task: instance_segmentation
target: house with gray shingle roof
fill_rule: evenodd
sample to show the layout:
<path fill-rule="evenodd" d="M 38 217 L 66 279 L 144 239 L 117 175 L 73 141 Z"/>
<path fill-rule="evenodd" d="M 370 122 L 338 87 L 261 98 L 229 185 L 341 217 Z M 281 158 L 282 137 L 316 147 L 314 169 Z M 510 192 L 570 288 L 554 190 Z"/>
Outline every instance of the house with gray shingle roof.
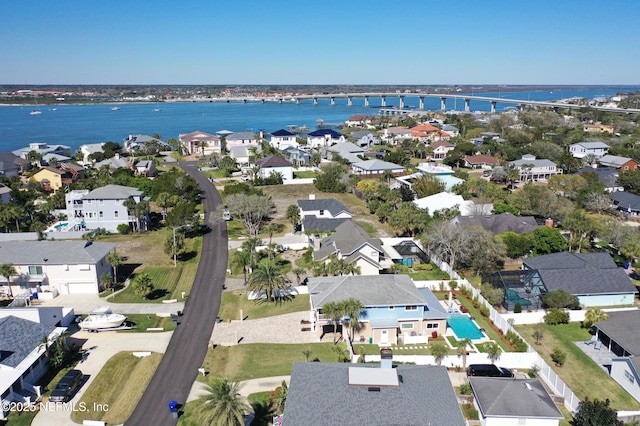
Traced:
<path fill-rule="evenodd" d="M 519 180 L 524 181 L 549 179 L 552 176 L 558 174 L 562 174 L 562 169 L 558 169 L 555 163 L 547 159 L 536 159 L 535 155 L 525 154 L 520 160 L 512 161 L 509 163 L 515 168 L 519 170 L 520 175 Z"/>
<path fill-rule="evenodd" d="M 311 238 L 314 249 L 313 256 L 314 260 L 326 262 L 330 261 L 330 256 L 334 255 L 339 259 L 343 259 L 348 263 L 353 263 L 360 268 L 361 275 L 377 275 L 382 270 L 392 266 L 392 262 L 384 257 L 384 253 L 379 239 L 371 238 L 368 235 L 362 228 L 351 221 L 347 220 L 336 227 L 334 232 L 324 239 L 314 234 Z"/>
<path fill-rule="evenodd" d="M 410 276 L 398 274 L 385 274 L 374 276 L 333 276 L 309 278 L 307 284 L 310 296 L 311 309 L 315 327 L 330 323 L 331 319 L 323 315 L 322 308 L 326 303 L 339 302 L 352 298 L 359 300 L 366 308 L 358 320 L 359 324 L 353 337 L 354 341 L 368 341 L 378 344 L 389 344 L 406 343 L 413 338 L 422 338 L 422 343 L 427 343 L 429 338 L 434 332 L 440 335 L 446 333 L 446 321 L 448 314 L 429 289 L 417 289 Z"/>
<path fill-rule="evenodd" d="M 359 175 L 379 175 L 383 173 L 388 170 L 397 175 L 405 173 L 405 169 L 403 166 L 389 162 L 377 159 L 372 159 L 374 160 L 369 160 L 356 162 L 352 164 L 352 173 Z"/>
<path fill-rule="evenodd" d="M 640 340 L 638 340 L 638 324 L 640 324 L 640 310 L 634 309 L 628 311 L 608 312 L 609 318 L 595 324 L 597 339 L 601 340 L 604 347 L 618 356 L 611 359 L 610 376 L 637 400 L 640 402 Z"/>
<path fill-rule="evenodd" d="M 232 147 L 237 146 L 241 146 L 256 147 L 260 145 L 260 141 L 255 132 L 234 132 L 226 137 L 226 149 L 228 150 Z"/>
<path fill-rule="evenodd" d="M 583 158 L 589 155 L 593 155 L 597 158 L 600 158 L 607 154 L 610 147 L 605 143 L 601 141 L 592 141 L 588 142 L 581 142 L 573 144 L 569 146 L 569 151 L 571 155 L 575 158 Z"/>
<path fill-rule="evenodd" d="M 638 162 L 631 158 L 607 154 L 601 157 L 598 162 L 601 166 L 614 168 L 619 169 L 623 171 L 634 170 L 638 170 Z"/>
<path fill-rule="evenodd" d="M 439 366 L 401 365 L 384 367 L 375 365 L 315 362 L 296 362 L 293 367 L 283 419 L 285 425 L 327 425 L 358 424 L 374 426 L 381 425 L 430 426 L 462 426 L 466 424 L 445 367 Z"/>
<path fill-rule="evenodd" d="M 0 246 L 0 258 L 5 263 L 13 263 L 18 275 L 11 277 L 11 288 L 9 292 L 6 278 L 0 276 L 0 289 L 15 296 L 25 293 L 30 294 L 41 291 L 57 292 L 61 294 L 96 294 L 101 290 L 100 276 L 105 273 L 112 273 L 111 265 L 106 261 L 106 256 L 116 248 L 116 244 L 103 242 L 92 242 L 81 240 L 55 240 L 51 241 L 5 241 Z"/>
<path fill-rule="evenodd" d="M 332 160 L 335 158 L 335 154 L 346 160 L 350 163 L 355 163 L 363 160 L 358 156 L 364 156 L 364 149 L 350 142 L 342 142 L 328 148 L 329 154 Z"/>
<path fill-rule="evenodd" d="M 61 334 L 66 328 L 40 324 L 35 322 L 13 316 L 0 318 L 0 376 L 0 392 L 2 404 L 0 404 L 0 418 L 6 418 L 7 414 L 5 402 L 13 401 L 23 403 L 30 399 L 32 403 L 40 395 L 40 388 L 33 385 L 50 369 L 46 353 L 41 344 L 44 336 L 50 341 Z"/>
<path fill-rule="evenodd" d="M 254 162 L 260 168 L 259 175 L 262 179 L 264 179 L 276 173 L 281 174 L 283 180 L 293 180 L 293 164 L 284 158 L 274 155 L 270 155 Z"/>
<path fill-rule="evenodd" d="M 373 132 L 369 130 L 362 130 L 353 132 L 349 135 L 349 139 L 354 141 L 355 145 L 365 148 L 369 148 L 370 146 L 379 144 L 380 140 L 377 135 Z"/>
<path fill-rule="evenodd" d="M 523 260 L 523 269 L 528 270 L 537 270 L 543 282 L 547 292 L 563 290 L 578 297 L 581 305 L 589 307 L 630 305 L 634 303 L 636 288 L 622 268 L 617 265 L 608 253 L 579 253 L 561 252 L 546 255 L 527 258 Z"/>
<path fill-rule="evenodd" d="M 530 234 L 539 226 L 533 216 L 515 216 L 510 213 L 507 212 L 496 215 L 482 215 L 460 216 L 453 218 L 452 223 L 465 227 L 475 226 L 480 227 L 490 232 L 494 235 L 499 235 L 508 232 L 514 232 L 518 234 L 526 233 Z"/>
<path fill-rule="evenodd" d="M 469 377 L 475 400 L 475 404 L 478 408 L 482 425 L 491 426 L 510 424 L 535 424 L 549 426 L 557 426 L 564 417 L 542 383 L 537 379 L 520 379 L 488 377 Z"/>
<path fill-rule="evenodd" d="M 317 199 L 313 198 L 308 200 L 298 200 L 297 204 L 300 209 L 300 216 L 302 224 L 302 231 L 308 230 L 315 233 L 331 231 L 335 231 L 336 227 L 346 221 L 352 219 L 352 214 L 342 203 L 335 199 Z"/>

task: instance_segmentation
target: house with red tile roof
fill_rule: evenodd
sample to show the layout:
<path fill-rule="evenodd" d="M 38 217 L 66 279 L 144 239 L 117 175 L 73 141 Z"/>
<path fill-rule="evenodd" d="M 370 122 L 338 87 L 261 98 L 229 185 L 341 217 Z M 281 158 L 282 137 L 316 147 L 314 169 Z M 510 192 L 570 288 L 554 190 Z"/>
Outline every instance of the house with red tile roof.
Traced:
<path fill-rule="evenodd" d="M 179 135 L 179 140 L 183 148 L 188 155 L 199 155 L 203 156 L 210 155 L 215 153 L 220 154 L 221 152 L 221 140 L 219 136 L 200 131 L 194 131 L 194 132 Z"/>
<path fill-rule="evenodd" d="M 471 156 L 469 155 L 465 156 L 465 167 L 469 167 L 473 169 L 480 168 L 491 168 L 499 164 L 500 160 L 494 157 L 487 155 L 482 154 L 480 155 L 475 155 Z"/>

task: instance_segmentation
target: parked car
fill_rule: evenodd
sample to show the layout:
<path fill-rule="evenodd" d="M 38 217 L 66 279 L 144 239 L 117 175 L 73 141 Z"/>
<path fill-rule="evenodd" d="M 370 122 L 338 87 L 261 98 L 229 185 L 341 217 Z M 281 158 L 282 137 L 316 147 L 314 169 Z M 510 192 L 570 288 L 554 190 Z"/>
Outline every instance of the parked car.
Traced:
<path fill-rule="evenodd" d="M 83 377 L 83 373 L 79 370 L 70 370 L 56 385 L 51 394 L 49 400 L 52 402 L 68 402 L 82 383 Z"/>
<path fill-rule="evenodd" d="M 500 367 L 493 364 L 470 364 L 467 369 L 467 376 L 500 377 L 506 377 L 510 378 L 514 377 L 514 373 L 510 370 L 506 368 Z"/>

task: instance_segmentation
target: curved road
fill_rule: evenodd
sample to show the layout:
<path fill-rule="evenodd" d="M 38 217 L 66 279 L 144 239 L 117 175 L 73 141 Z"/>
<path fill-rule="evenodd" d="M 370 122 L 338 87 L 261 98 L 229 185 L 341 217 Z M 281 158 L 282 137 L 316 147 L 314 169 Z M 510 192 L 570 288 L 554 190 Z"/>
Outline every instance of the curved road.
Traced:
<path fill-rule="evenodd" d="M 204 200 L 205 221 L 209 226 L 210 232 L 204 235 L 201 255 L 195 280 L 184 309 L 184 313 L 159 366 L 142 398 L 126 424 L 134 426 L 141 425 L 167 426 L 176 424 L 168 408 L 169 400 L 175 400 L 184 405 L 205 357 L 220 303 L 227 265 L 227 244 L 226 223 L 222 221 L 210 221 L 209 216 L 221 202 L 221 198 L 214 186 L 195 167 L 195 163 L 184 163 L 180 166 L 197 181 L 203 193 Z"/>

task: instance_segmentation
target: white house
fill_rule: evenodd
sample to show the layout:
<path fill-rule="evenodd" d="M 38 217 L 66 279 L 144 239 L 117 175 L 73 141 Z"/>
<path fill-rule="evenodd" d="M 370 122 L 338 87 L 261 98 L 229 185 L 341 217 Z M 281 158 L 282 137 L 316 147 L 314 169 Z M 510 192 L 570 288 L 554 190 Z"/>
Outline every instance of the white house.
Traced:
<path fill-rule="evenodd" d="M 270 134 L 269 144 L 273 147 L 281 151 L 289 147 L 294 147 L 296 148 L 300 145 L 297 141 L 297 135 L 294 133 L 284 129 L 280 129 Z"/>
<path fill-rule="evenodd" d="M 509 163 L 514 167 L 518 169 L 520 174 L 520 181 L 539 180 L 548 179 L 552 176 L 558 174 L 562 174 L 562 169 L 558 169 L 555 163 L 547 159 L 542 159 L 538 160 L 534 155 L 526 154 L 519 160 L 513 161 Z"/>
<path fill-rule="evenodd" d="M 83 158 L 82 162 L 86 163 L 90 162 L 89 157 L 92 154 L 99 152 L 103 152 L 103 147 L 105 143 L 103 142 L 104 143 L 85 144 L 80 146 L 79 149 L 82 154 Z"/>
<path fill-rule="evenodd" d="M 198 155 L 205 156 L 215 154 L 221 154 L 221 140 L 219 136 L 200 131 L 194 131 L 194 132 L 179 135 L 179 140 L 185 152 L 189 155 Z"/>
<path fill-rule="evenodd" d="M 369 160 L 356 162 L 351 165 L 353 174 L 362 175 L 379 175 L 383 173 L 388 170 L 395 174 L 402 174 L 406 171 L 403 166 L 377 159 Z"/>
<path fill-rule="evenodd" d="M 342 142 L 328 148 L 328 152 L 329 151 L 338 155 L 342 158 L 346 160 L 350 163 L 355 163 L 363 160 L 358 156 L 364 156 L 364 149 L 350 142 Z"/>
<path fill-rule="evenodd" d="M 307 135 L 307 145 L 313 148 L 328 147 L 341 142 L 347 141 L 344 135 L 334 130 L 330 129 L 320 129 L 315 131 L 311 132 Z"/>
<path fill-rule="evenodd" d="M 484 205 L 476 206 L 474 202 L 470 200 L 465 200 L 461 195 L 457 195 L 447 192 L 442 192 L 440 193 L 414 200 L 413 203 L 419 208 L 427 210 L 430 215 L 433 215 L 435 212 L 443 210 L 455 209 L 459 210 L 462 216 L 478 214 L 486 214 L 487 207 Z"/>
<path fill-rule="evenodd" d="M 455 148 L 455 146 L 449 142 L 441 140 L 430 144 L 430 145 L 433 150 L 432 159 L 439 160 L 445 158 L 447 154 Z"/>
<path fill-rule="evenodd" d="M 233 147 L 239 146 L 252 147 L 258 147 L 260 144 L 260 138 L 256 136 L 256 133 L 252 132 L 235 132 L 226 136 L 226 149 L 229 150 Z"/>
<path fill-rule="evenodd" d="M 106 261 L 106 257 L 117 245 L 113 243 L 92 242 L 81 240 L 56 240 L 52 241 L 4 241 L 0 247 L 0 257 L 4 263 L 12 263 L 18 273 L 11 278 L 10 290 L 5 277 L 0 277 L 0 282 L 5 293 L 11 293 L 15 298 L 26 293 L 32 294 L 37 292 L 56 291 L 61 294 L 96 294 L 101 290 L 100 276 L 105 273 L 112 273 L 111 265 Z"/>
<path fill-rule="evenodd" d="M 125 200 L 132 199 L 139 204 L 143 199 L 143 192 L 135 188 L 118 185 L 107 185 L 90 192 L 86 190 L 75 190 L 65 194 L 65 198 L 67 209 L 67 217 L 69 222 L 66 228 L 71 229 L 75 227 L 83 229 L 95 229 L 102 228 L 114 232 L 118 231 L 117 227 L 121 224 L 129 224 L 135 221 L 124 204 Z M 141 218 L 143 227 L 146 226 L 146 218 Z"/>
<path fill-rule="evenodd" d="M 259 176 L 264 179 L 275 173 L 280 173 L 283 180 L 293 180 L 293 167 L 292 163 L 280 157 L 273 155 L 255 161 L 256 166 L 260 167 Z"/>
<path fill-rule="evenodd" d="M 0 372 L 0 415 L 0 419 L 6 419 L 9 413 L 10 402 L 14 402 L 22 404 L 35 402 L 42 394 L 42 388 L 35 385 L 49 369 L 49 359 L 46 351 L 42 344 L 42 340 L 44 336 L 49 341 L 53 341 L 64 332 L 67 328 L 43 324 L 13 316 L 7 316 L 0 319 Z"/>
<path fill-rule="evenodd" d="M 24 159 L 27 159 L 29 152 L 34 151 L 42 155 L 51 154 L 68 157 L 71 157 L 71 147 L 64 145 L 54 145 L 50 146 L 46 143 L 36 142 L 34 143 L 30 143 L 28 147 L 22 148 L 12 151 L 14 155 Z"/>
<path fill-rule="evenodd" d="M 569 146 L 569 151 L 574 158 L 583 158 L 588 155 L 593 155 L 597 158 L 600 158 L 607 154 L 610 147 L 606 143 L 599 141 L 594 141 L 592 142 L 582 142 L 573 144 Z"/>
<path fill-rule="evenodd" d="M 638 401 L 640 401 L 640 357 L 620 357 L 618 358 L 612 358 L 611 363 L 610 376 Z"/>
<path fill-rule="evenodd" d="M 349 138 L 355 141 L 355 145 L 368 149 L 370 146 L 379 144 L 380 140 L 375 133 L 369 130 L 360 130 L 350 134 Z"/>
<path fill-rule="evenodd" d="M 382 135 L 381 134 L 381 139 L 387 143 L 394 145 L 398 144 L 405 140 L 413 138 L 412 132 L 409 128 L 405 127 L 391 127 L 389 128 L 385 128 Z"/>

